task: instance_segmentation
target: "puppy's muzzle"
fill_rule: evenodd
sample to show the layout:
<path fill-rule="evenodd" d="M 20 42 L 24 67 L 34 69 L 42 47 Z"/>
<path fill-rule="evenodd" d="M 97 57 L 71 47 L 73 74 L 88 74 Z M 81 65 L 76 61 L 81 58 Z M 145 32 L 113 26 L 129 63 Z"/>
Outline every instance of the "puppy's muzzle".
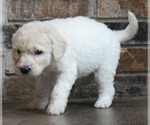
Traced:
<path fill-rule="evenodd" d="M 25 75 L 26 74 L 28 74 L 31 70 L 32 69 L 28 66 L 24 66 L 20 68 L 21 73 Z"/>

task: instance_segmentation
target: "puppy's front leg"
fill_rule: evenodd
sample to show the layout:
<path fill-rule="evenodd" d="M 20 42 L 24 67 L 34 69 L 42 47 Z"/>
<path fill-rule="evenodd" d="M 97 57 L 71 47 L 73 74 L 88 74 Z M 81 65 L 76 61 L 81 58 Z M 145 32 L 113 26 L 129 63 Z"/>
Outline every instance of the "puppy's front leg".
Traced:
<path fill-rule="evenodd" d="M 65 109 L 67 105 L 68 99 L 68 97 L 70 93 L 70 91 L 77 77 L 77 72 L 76 68 L 71 68 L 73 69 L 68 69 L 61 72 L 61 73 L 58 77 L 55 85 L 53 89 L 51 94 L 51 98 L 50 103 L 47 109 L 47 113 L 53 115 L 58 115 L 62 113 L 64 113 Z"/>
<path fill-rule="evenodd" d="M 45 75 L 47 74 L 42 73 L 44 74 L 39 75 L 41 76 L 36 77 L 36 88 L 33 101 L 28 105 L 28 108 L 31 109 L 43 109 L 48 105 L 49 101 L 50 92 L 50 88 L 52 80 L 51 78 L 53 77 L 52 74 L 50 78 Z"/>

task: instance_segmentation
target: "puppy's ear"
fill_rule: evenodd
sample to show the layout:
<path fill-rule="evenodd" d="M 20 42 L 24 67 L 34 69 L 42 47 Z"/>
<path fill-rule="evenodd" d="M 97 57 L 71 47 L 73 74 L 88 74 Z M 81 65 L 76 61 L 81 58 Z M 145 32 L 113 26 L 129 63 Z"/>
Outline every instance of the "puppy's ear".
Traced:
<path fill-rule="evenodd" d="M 53 27 L 52 29 L 51 27 L 51 32 L 49 32 L 49 34 L 52 44 L 51 42 L 52 46 L 52 52 L 54 60 L 59 61 L 63 56 L 66 50 L 67 45 L 66 42 L 66 41 L 60 32 L 58 31 Z"/>

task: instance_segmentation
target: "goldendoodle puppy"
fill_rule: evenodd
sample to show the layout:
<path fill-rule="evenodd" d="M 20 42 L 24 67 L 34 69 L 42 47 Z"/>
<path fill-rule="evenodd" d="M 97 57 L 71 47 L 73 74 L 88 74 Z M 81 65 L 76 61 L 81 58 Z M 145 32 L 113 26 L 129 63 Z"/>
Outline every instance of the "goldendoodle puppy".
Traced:
<path fill-rule="evenodd" d="M 31 22 L 24 25 L 20 28 L 17 31 L 13 36 L 13 45 L 13 57 L 15 62 L 16 72 L 17 74 L 30 75 L 37 77 L 36 89 L 35 96 L 34 100 L 27 106 L 31 109 L 43 109 L 47 106 L 47 113 L 57 115 L 64 113 L 68 101 L 68 97 L 71 89 L 76 79 L 93 73 L 95 74 L 95 78 L 99 86 L 98 90 L 99 92 L 99 96 L 94 106 L 97 108 L 105 108 L 109 107 L 112 103 L 113 97 L 115 93 L 114 84 L 114 78 L 120 55 L 121 48 L 120 47 L 120 43 L 124 42 L 130 39 L 137 33 L 138 27 L 138 22 L 135 16 L 132 12 L 128 12 L 129 24 L 125 30 L 113 31 L 106 26 L 105 24 L 97 22 L 95 20 L 85 17 L 79 17 L 63 19 L 56 19 L 42 22 L 38 21 Z M 54 87 L 50 88 L 53 82 Z M 50 94 L 50 89 L 52 91 Z"/>

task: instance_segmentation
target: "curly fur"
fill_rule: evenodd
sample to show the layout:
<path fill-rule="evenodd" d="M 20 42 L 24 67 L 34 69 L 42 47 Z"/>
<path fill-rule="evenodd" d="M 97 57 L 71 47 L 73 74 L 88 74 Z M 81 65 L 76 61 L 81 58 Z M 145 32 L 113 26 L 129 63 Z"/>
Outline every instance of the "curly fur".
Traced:
<path fill-rule="evenodd" d="M 114 78 L 120 55 L 121 48 L 120 47 L 120 43 L 128 40 L 132 38 L 136 33 L 138 29 L 138 23 L 136 18 L 132 12 L 128 12 L 129 24 L 125 30 L 115 31 L 110 30 L 106 25 L 95 21 L 95 20 L 85 17 L 79 17 L 63 19 L 56 19 L 49 21 L 42 21 L 44 22 L 37 21 L 31 22 L 24 25 L 13 35 L 13 55 L 16 69 L 16 73 L 20 74 L 20 68 L 23 66 L 29 66 L 31 70 L 28 74 L 37 77 L 37 84 L 36 88 L 35 97 L 33 101 L 29 104 L 29 108 L 34 109 L 43 109 L 48 105 L 47 109 L 47 113 L 57 115 L 64 113 L 67 103 L 69 94 L 72 87 L 76 79 L 85 76 L 89 75 L 91 73 L 95 73 L 95 78 L 99 86 L 98 90 L 99 92 L 99 96 L 94 106 L 97 108 L 105 108 L 109 107 L 112 103 L 113 97 L 115 93 L 114 84 Z M 36 55 L 33 53 L 37 50 L 43 51 L 42 55 Z M 50 88 L 50 82 L 51 84 L 55 82 L 54 87 Z M 21 54 L 17 54 L 17 50 L 20 50 Z M 50 92 L 52 88 L 52 92 Z"/>

